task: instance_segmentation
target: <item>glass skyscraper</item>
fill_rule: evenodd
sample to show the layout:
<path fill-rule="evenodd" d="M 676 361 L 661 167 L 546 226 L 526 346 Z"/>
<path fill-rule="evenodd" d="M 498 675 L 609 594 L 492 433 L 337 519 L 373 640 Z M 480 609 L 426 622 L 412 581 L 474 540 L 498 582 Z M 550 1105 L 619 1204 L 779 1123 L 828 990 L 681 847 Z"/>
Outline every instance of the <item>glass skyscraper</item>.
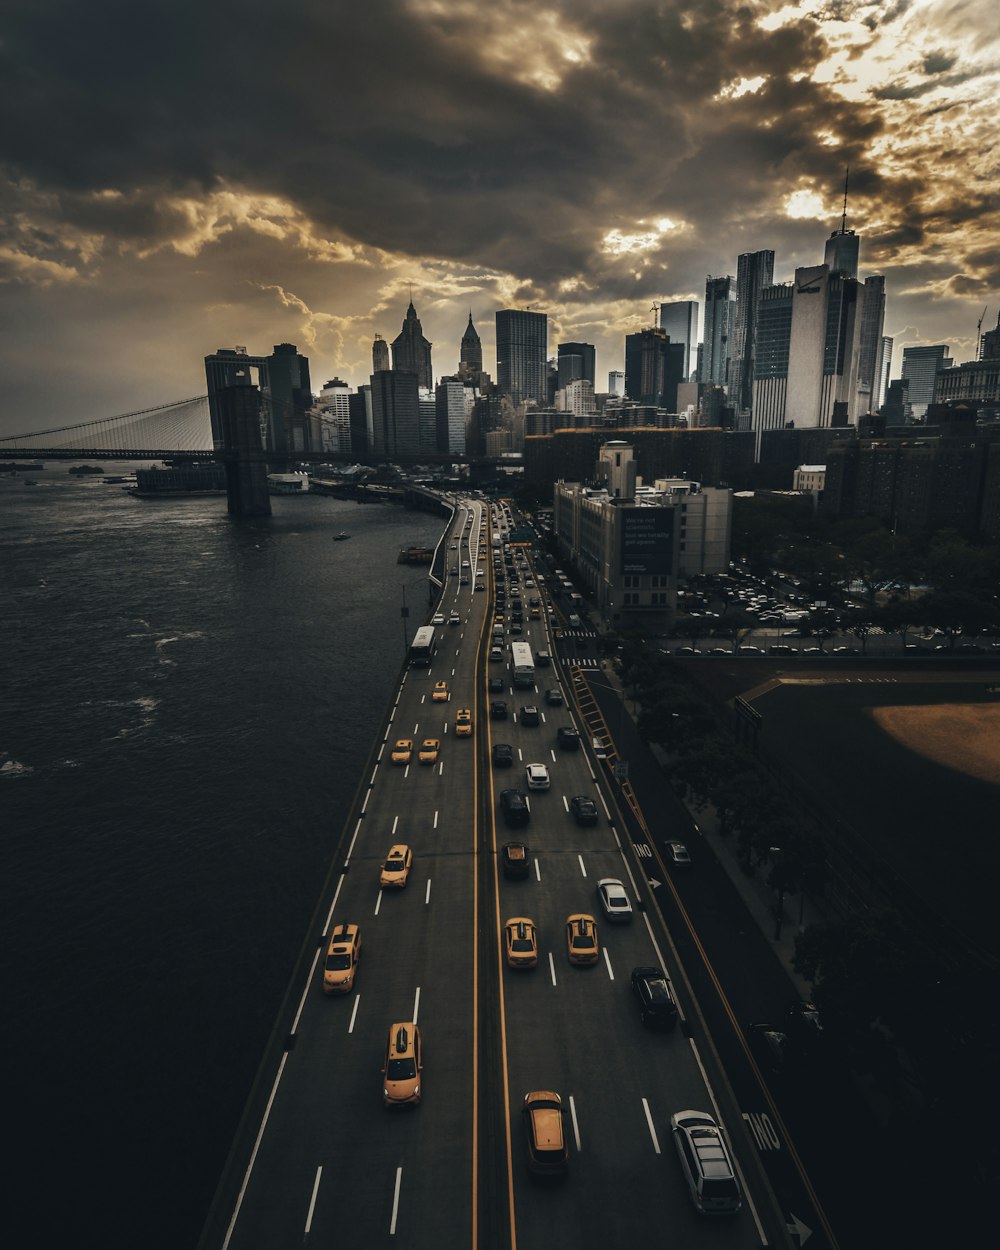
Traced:
<path fill-rule="evenodd" d="M 547 314 L 508 309 L 496 311 L 496 340 L 498 389 L 516 404 L 529 400 L 544 406 L 547 399 Z"/>

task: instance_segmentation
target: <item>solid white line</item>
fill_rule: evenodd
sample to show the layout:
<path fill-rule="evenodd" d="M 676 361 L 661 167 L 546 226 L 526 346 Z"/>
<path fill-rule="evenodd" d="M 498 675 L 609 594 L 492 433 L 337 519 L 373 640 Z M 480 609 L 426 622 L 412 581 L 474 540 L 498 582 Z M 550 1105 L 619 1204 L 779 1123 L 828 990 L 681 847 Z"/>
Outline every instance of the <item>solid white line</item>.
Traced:
<path fill-rule="evenodd" d="M 419 985 L 416 989 L 415 996 L 412 1019 L 413 1023 L 416 1025 L 418 1018 L 420 995 L 420 988 Z"/>
<path fill-rule="evenodd" d="M 602 949 L 609 977 L 612 981 L 615 979 L 607 948 L 605 945 Z"/>
<path fill-rule="evenodd" d="M 379 889 L 375 910 L 374 915 L 378 916 L 380 907 L 381 899 L 383 895 L 383 891 Z"/>
<path fill-rule="evenodd" d="M 397 1168 L 390 1227 L 389 1231 L 390 1235 L 395 1235 L 396 1230 L 398 1207 L 401 1183 L 402 1167 Z"/>
<path fill-rule="evenodd" d="M 356 1018 L 360 1002 L 361 995 L 357 993 L 354 1003 L 349 1024 L 348 1032 L 349 1034 L 353 1033 Z"/>
<path fill-rule="evenodd" d="M 311 1198 L 309 1206 L 304 1230 L 304 1234 L 308 1236 L 310 1232 L 319 1187 L 322 1173 L 322 1166 L 318 1166 L 317 1169 Z"/>
<path fill-rule="evenodd" d="M 586 878 L 587 874 L 582 855 L 578 855 L 578 862 L 579 862 L 582 875 Z"/>
<path fill-rule="evenodd" d="M 655 1153 L 660 1155 L 661 1151 L 647 1099 L 643 1096 L 642 1103 L 646 1118 Z"/>
<path fill-rule="evenodd" d="M 556 974 L 554 964 L 553 956 L 551 952 L 549 952 L 548 959 L 549 959 L 550 973 L 552 985 L 556 987 L 557 983 Z"/>
<path fill-rule="evenodd" d="M 569 1098 L 570 1109 L 577 1151 L 581 1152 L 581 1143 L 574 1099 L 572 1095 Z"/>
<path fill-rule="evenodd" d="M 430 903 L 429 902 L 431 891 L 431 880 L 429 877 L 426 885 L 425 898 L 425 905 Z"/>

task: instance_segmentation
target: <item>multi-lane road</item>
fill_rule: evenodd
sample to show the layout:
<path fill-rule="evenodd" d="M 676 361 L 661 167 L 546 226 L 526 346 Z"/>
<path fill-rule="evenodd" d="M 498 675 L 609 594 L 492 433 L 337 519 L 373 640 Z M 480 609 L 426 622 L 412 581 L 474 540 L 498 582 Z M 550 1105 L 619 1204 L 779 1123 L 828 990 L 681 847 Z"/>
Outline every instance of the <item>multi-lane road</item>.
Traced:
<path fill-rule="evenodd" d="M 201 1242 L 204 1249 L 267 1250 L 306 1243 L 340 1247 L 606 1247 L 654 1241 L 683 1247 L 796 1245 L 727 1082 L 620 814 L 588 751 L 559 750 L 557 726 L 579 723 L 571 689 L 563 683 L 566 707 L 548 707 L 540 691 L 561 683 L 561 666 L 537 670 L 537 691 L 513 689 L 507 643 L 503 663 L 489 662 L 495 589 L 489 513 L 472 499 L 455 511 L 445 562 L 486 572 L 488 594 L 449 576 L 438 608 L 461 622 L 437 627 L 438 649 L 430 667 L 405 671 L 345 833 L 312 953 L 291 993 L 282 1040 L 266 1063 Z M 687 1107 L 708 1111 L 726 1126 L 741 1176 L 744 1209 L 727 1220 L 700 1217 L 689 1202 L 670 1136 L 670 1115 Z M 555 1089 L 565 1105 L 570 1169 L 563 1185 L 540 1185 L 528 1176 L 521 1105 L 526 1091 Z M 420 1106 L 396 1110 L 384 1108 L 382 1068 L 389 1025 L 415 1021 L 424 1042 Z M 629 984 L 632 967 L 659 963 L 673 980 L 686 1019 L 671 1033 L 643 1029 Z M 323 961 L 332 928 L 345 922 L 360 924 L 363 950 L 354 990 L 342 997 L 323 994 Z M 497 800 L 508 785 L 524 789 L 526 764 L 547 764 L 551 789 L 530 794 L 530 822 L 524 830 L 505 830 Z M 540 959 L 534 971 L 514 971 L 503 960 L 502 925 L 511 916 L 530 916 L 539 931 Z M 596 966 L 576 968 L 567 959 L 563 924 L 576 911 L 596 916 L 602 950 Z M 594 889 L 604 876 L 623 879 L 637 909 L 631 924 L 604 924 Z M 405 890 L 379 890 L 379 867 L 392 843 L 409 843 L 415 858 Z M 440 738 L 443 747 L 436 765 L 392 765 L 391 748 L 398 738 Z M 530 845 L 529 879 L 508 881 L 497 869 L 498 848 L 516 836 Z M 571 795 L 594 796 L 602 816 L 596 827 L 578 827 L 567 808 Z M 526 619 L 524 639 L 537 649 L 555 650 L 545 610 L 539 620 Z M 498 740 L 513 746 L 513 768 L 492 769 L 491 746 Z M 455 738 L 455 712 L 472 708 L 474 735 Z M 524 725 L 519 710 L 527 703 L 540 707 L 540 724 Z M 490 720 L 490 697 L 506 700 L 508 718 Z M 434 683 L 448 682 L 448 702 L 432 702 Z M 501 676 L 505 693 L 487 695 L 486 679 Z"/>

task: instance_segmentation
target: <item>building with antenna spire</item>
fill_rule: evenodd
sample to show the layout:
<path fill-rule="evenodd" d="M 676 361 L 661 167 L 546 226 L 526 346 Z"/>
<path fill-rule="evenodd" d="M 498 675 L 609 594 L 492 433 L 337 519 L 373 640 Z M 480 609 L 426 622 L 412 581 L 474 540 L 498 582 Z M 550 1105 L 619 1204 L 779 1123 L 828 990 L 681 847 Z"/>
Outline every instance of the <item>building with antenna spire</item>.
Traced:
<path fill-rule="evenodd" d="M 858 275 L 859 251 L 860 238 L 855 231 L 847 229 L 847 208 L 849 181 L 849 167 L 845 172 L 843 211 L 840 229 L 832 233 L 826 243 L 824 261 L 832 274 L 839 274 L 856 279 Z"/>
<path fill-rule="evenodd" d="M 429 390 L 433 387 L 433 378 L 431 362 L 431 342 L 423 336 L 421 325 L 411 298 L 400 333 L 392 343 L 393 370 L 416 373 L 419 387 Z"/>

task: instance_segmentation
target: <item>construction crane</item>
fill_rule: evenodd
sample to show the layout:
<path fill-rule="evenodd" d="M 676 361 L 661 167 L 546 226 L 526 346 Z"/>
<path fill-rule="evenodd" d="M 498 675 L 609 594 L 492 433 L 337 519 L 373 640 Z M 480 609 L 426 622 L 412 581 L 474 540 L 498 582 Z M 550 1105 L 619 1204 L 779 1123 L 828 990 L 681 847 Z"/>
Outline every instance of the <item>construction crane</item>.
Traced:
<path fill-rule="evenodd" d="M 977 324 L 977 361 L 982 359 L 982 343 L 981 328 L 987 312 L 988 310 L 988 306 L 986 306 Z"/>

